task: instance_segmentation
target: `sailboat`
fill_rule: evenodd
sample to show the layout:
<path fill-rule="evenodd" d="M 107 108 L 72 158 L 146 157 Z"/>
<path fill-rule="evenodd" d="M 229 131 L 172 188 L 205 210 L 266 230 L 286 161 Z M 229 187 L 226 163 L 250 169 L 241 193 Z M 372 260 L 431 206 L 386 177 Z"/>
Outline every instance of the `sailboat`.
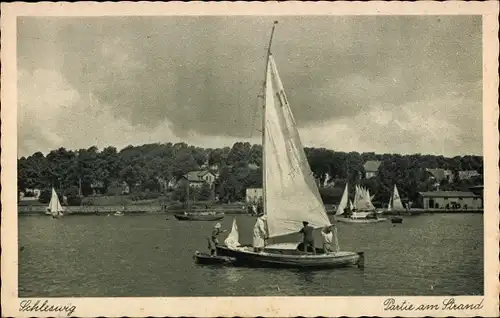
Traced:
<path fill-rule="evenodd" d="M 51 199 L 47 208 L 46 214 L 50 215 L 54 218 L 58 218 L 63 216 L 64 209 L 63 208 L 60 202 L 57 194 L 54 188 L 52 188 L 52 190 Z"/>
<path fill-rule="evenodd" d="M 395 183 L 388 207 L 386 211 L 386 214 L 395 214 L 399 215 L 404 214 L 411 215 L 416 214 L 420 214 L 415 211 L 409 211 L 404 205 L 401 200 L 396 184 Z"/>
<path fill-rule="evenodd" d="M 262 138 L 263 148 L 263 210 L 267 220 L 268 236 L 270 240 L 299 232 L 303 221 L 308 221 L 310 226 L 316 229 L 331 225 L 319 192 L 317 184 L 313 176 L 305 154 L 287 98 L 273 57 L 271 53 L 271 45 L 276 23 L 274 23 L 268 48 L 265 78 L 263 89 L 264 93 Z M 267 244 L 262 250 L 256 251 L 250 246 L 241 246 L 235 247 L 224 245 L 217 245 L 217 254 L 235 258 L 235 264 L 244 266 L 271 267 L 327 268 L 354 265 L 362 266 L 364 259 L 363 252 L 358 253 L 347 251 L 325 252 L 321 249 L 316 248 L 317 254 L 309 254 L 303 251 L 303 244 L 295 242 Z"/>
<path fill-rule="evenodd" d="M 383 222 L 387 220 L 386 218 L 380 218 L 375 214 L 371 211 L 367 212 L 366 211 L 358 212 L 351 212 L 350 215 L 345 217 L 344 211 L 347 206 L 348 198 L 348 187 L 347 183 L 341 200 L 335 215 L 337 222 L 348 223 L 378 223 Z M 373 204 L 371 204 L 371 198 L 369 195 L 369 191 L 356 185 L 355 201 L 358 205 L 356 206 L 366 206 L 369 208 L 373 207 L 373 211 L 374 209 Z M 351 211 L 353 207 L 350 201 L 351 207 Z M 370 217 L 373 215 L 375 217 Z"/>

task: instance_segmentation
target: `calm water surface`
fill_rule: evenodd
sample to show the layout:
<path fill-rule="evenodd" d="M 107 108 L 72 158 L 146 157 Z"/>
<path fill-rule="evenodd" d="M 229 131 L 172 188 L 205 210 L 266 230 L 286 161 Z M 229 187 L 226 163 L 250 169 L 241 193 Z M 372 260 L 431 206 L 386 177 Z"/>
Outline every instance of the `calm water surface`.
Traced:
<path fill-rule="evenodd" d="M 309 271 L 289 269 L 255 269 L 196 265 L 191 258 L 195 250 L 206 251 L 206 238 L 215 222 L 183 222 L 162 214 L 155 215 L 119 216 L 69 216 L 58 220 L 42 216 L 23 216 L 19 218 L 19 291 L 19 297 L 52 297 L 175 296 L 278 296 L 327 295 L 331 296 L 422 295 L 483 295 L 483 214 L 440 214 L 406 217 L 402 224 L 394 225 L 389 222 L 376 224 L 338 224 L 339 240 L 342 250 L 365 251 L 365 269 L 354 268 Z M 237 216 L 241 243 L 251 243 L 251 232 L 255 218 L 248 216 Z M 222 223 L 224 228 L 230 229 L 233 216 L 226 216 Z"/>

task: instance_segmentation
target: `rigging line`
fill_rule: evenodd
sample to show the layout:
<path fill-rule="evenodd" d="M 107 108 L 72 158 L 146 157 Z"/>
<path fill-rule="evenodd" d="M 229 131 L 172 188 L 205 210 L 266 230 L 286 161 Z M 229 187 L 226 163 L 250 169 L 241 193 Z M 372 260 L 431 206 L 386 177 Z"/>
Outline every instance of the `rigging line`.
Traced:
<path fill-rule="evenodd" d="M 258 116 L 258 111 L 260 108 L 260 98 L 264 97 L 263 96 L 259 94 L 257 96 L 257 107 L 254 107 L 253 110 L 250 133 L 249 139 L 250 137 L 250 139 L 254 137 L 254 131 L 259 131 L 260 133 L 260 130 L 256 128 L 256 120 Z"/>

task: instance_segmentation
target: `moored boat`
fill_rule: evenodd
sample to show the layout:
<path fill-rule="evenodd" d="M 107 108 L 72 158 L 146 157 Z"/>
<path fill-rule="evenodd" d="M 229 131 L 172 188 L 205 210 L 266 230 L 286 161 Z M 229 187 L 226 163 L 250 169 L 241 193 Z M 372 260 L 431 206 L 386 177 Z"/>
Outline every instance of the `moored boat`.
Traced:
<path fill-rule="evenodd" d="M 382 218 L 378 216 L 379 213 L 374 208 L 371 202 L 371 198 L 368 191 L 356 185 L 355 206 L 363 206 L 370 211 L 352 212 L 348 215 L 344 213 L 348 203 L 348 184 L 346 184 L 343 195 L 338 207 L 337 211 L 335 215 L 337 222 L 346 223 L 364 224 L 377 223 L 383 222 L 387 220 L 386 218 Z M 354 207 L 351 205 L 350 212 Z"/>
<path fill-rule="evenodd" d="M 272 239 L 300 232 L 304 220 L 315 229 L 330 227 L 331 223 L 328 217 L 307 159 L 274 59 L 271 53 L 271 44 L 276 23 L 275 21 L 268 48 L 266 70 L 262 96 L 264 97 L 262 134 L 263 156 L 263 211 L 266 218 L 257 222 L 265 222 L 267 230 L 267 239 Z M 264 244 L 263 249 L 233 244 L 220 245 L 216 247 L 218 255 L 236 258 L 235 264 L 239 265 L 257 267 L 330 268 L 360 264 L 364 262 L 364 254 L 348 251 L 341 251 L 338 247 L 337 231 L 334 226 L 333 233 L 335 239 L 336 251 L 331 252 L 316 248 L 316 253 L 305 253 L 302 243 L 292 242 L 276 244 Z"/>
<path fill-rule="evenodd" d="M 215 221 L 223 219 L 225 215 L 224 214 L 223 212 L 185 212 L 183 213 L 178 213 L 174 214 L 174 216 L 177 220 L 190 221 Z"/>
<path fill-rule="evenodd" d="M 379 223 L 387 221 L 387 218 L 356 218 L 344 217 L 343 217 L 336 218 L 336 221 L 342 223 L 347 223 L 362 224 L 366 224 Z"/>

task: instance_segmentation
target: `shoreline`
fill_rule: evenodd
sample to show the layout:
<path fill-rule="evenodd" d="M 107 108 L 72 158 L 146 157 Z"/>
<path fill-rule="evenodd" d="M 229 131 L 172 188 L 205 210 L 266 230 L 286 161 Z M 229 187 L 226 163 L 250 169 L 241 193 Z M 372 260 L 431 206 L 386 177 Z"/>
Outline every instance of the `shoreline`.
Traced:
<path fill-rule="evenodd" d="M 136 205 L 134 206 L 65 206 L 65 215 L 95 215 L 112 214 L 118 211 L 122 212 L 125 214 L 172 214 L 184 212 L 184 210 L 165 210 L 161 205 Z M 481 209 L 411 209 L 410 212 L 415 212 L 418 214 L 432 214 L 436 213 L 443 214 L 451 214 L 466 213 L 483 214 L 485 210 Z M 40 206 L 18 206 L 18 215 L 45 215 L 46 206 Z M 246 209 L 237 210 L 232 206 L 225 207 L 223 206 L 217 206 L 212 209 L 208 209 L 209 211 L 222 212 L 229 215 L 250 215 Z M 335 214 L 335 210 L 327 209 L 327 214 L 331 215 Z M 199 209 L 190 212 L 201 212 L 206 210 Z M 404 210 L 400 216 L 408 216 Z"/>

